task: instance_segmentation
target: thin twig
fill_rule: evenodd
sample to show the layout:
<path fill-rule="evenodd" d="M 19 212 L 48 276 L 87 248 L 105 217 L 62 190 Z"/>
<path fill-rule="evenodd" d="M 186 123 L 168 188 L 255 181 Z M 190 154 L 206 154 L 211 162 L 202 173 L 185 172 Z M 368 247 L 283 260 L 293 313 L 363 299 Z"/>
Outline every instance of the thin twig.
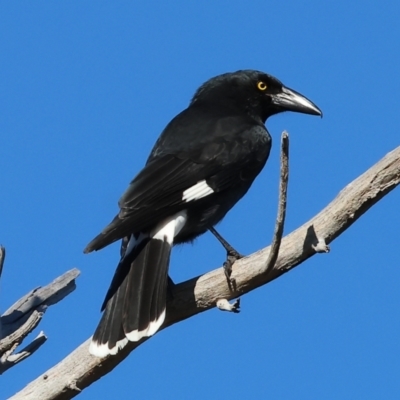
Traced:
<path fill-rule="evenodd" d="M 279 200 L 277 217 L 276 222 L 273 239 L 270 252 L 266 263 L 264 272 L 267 273 L 273 268 L 277 260 L 278 256 L 283 233 L 286 212 L 288 180 L 289 174 L 289 136 L 286 130 L 281 135 L 281 162 L 280 179 Z"/>
<path fill-rule="evenodd" d="M 6 254 L 5 248 L 2 246 L 0 246 L 0 278 L 1 278 L 4 262 Z"/>
<path fill-rule="evenodd" d="M 6 252 L 4 247 L 2 246 L 0 246 L 0 279 L 1 277 L 3 268 Z M 2 325 L 1 316 L 0 319 L 0 340 L 1 340 L 3 336 L 2 331 Z"/>
<path fill-rule="evenodd" d="M 9 355 L 3 362 L 0 362 L 0 375 L 4 373 L 7 370 L 30 356 L 44 344 L 47 338 L 42 330 L 37 337 L 29 344 L 23 349 L 20 352 Z"/>

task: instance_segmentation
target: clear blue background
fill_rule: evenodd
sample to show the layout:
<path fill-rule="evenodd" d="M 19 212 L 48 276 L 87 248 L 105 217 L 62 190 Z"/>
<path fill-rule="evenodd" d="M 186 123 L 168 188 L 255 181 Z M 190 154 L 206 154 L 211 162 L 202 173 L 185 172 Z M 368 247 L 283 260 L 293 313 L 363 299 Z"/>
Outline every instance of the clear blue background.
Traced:
<path fill-rule="evenodd" d="M 218 1 L 196 2 L 133 1 L 4 2 L 0 3 L 0 163 L 1 181 L 0 210 L 0 241 L 8 251 L 1 283 L 1 310 L 36 286 L 44 285 L 74 266 L 81 270 L 77 290 L 55 307 L 50 308 L 40 326 L 50 339 L 34 356 L 0 377 L 0 399 L 6 398 L 65 357 L 91 335 L 99 319 L 99 309 L 118 259 L 118 244 L 92 255 L 82 255 L 83 248 L 117 213 L 117 200 L 144 162 L 156 138 L 169 120 L 186 106 L 197 87 L 213 75 L 245 68 L 265 70 L 313 100 L 324 112 L 324 119 L 288 113 L 272 118 L 267 125 L 275 140 L 270 160 L 245 199 L 240 202 L 220 226 L 221 233 L 243 253 L 249 254 L 270 243 L 275 220 L 279 166 L 279 137 L 283 128 L 291 132 L 291 170 L 286 233 L 298 227 L 326 206 L 342 188 L 399 144 L 400 43 L 400 7 L 396 2 L 300 1 Z M 399 188 L 386 197 L 332 244 L 330 254 L 315 256 L 289 274 L 242 298 L 242 312 L 238 316 L 213 310 L 176 325 L 152 338 L 109 374 L 83 392 L 79 399 L 147 398 L 152 399 L 259 399 L 400 399 L 400 329 L 399 210 L 400 192 Z M 220 266 L 226 254 L 208 233 L 194 243 L 174 250 L 170 275 L 178 282 Z"/>

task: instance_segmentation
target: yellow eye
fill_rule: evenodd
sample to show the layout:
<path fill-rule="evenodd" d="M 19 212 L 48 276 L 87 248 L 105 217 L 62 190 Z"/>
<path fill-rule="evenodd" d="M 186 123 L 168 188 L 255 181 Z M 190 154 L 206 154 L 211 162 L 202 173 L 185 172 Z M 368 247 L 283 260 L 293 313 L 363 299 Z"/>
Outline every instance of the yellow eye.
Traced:
<path fill-rule="evenodd" d="M 267 88 L 267 86 L 265 82 L 261 81 L 260 80 L 257 84 L 257 88 L 262 91 L 265 91 Z"/>

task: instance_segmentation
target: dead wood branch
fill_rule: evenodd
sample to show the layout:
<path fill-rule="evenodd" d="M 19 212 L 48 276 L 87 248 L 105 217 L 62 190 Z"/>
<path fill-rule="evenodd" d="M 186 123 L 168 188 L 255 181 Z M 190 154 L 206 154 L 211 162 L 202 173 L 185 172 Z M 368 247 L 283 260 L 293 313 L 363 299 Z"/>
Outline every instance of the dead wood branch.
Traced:
<path fill-rule="evenodd" d="M 289 138 L 288 133 L 284 131 L 281 138 L 281 161 L 280 180 L 279 195 L 278 210 L 274 234 L 270 252 L 265 267 L 265 273 L 268 273 L 274 266 L 278 257 L 280 247 L 284 228 L 284 224 L 286 213 L 288 180 L 289 176 Z"/>
<path fill-rule="evenodd" d="M 315 254 L 319 243 L 328 244 L 352 225 L 356 220 L 400 183 L 400 146 L 387 155 L 375 165 L 343 189 L 329 205 L 313 218 L 295 231 L 283 238 L 278 259 L 269 272 L 265 274 L 265 267 L 270 251 L 269 246 L 234 263 L 232 274 L 236 280 L 238 292 L 244 294 L 269 282 L 287 272 Z M 88 351 L 89 339 L 58 364 L 40 376 L 11 398 L 27 400 L 69 399 L 75 396 L 83 389 L 112 370 L 117 365 L 135 348 L 144 342 L 131 343 L 116 356 L 101 359 L 91 356 Z M 230 299 L 238 293 L 232 294 L 226 284 L 226 280 L 223 270 L 220 268 L 177 285 L 174 290 L 174 300 L 168 304 L 167 317 L 164 328 L 214 307 L 218 298 Z"/>
<path fill-rule="evenodd" d="M 0 325 L 2 329 L 0 333 L 0 374 L 1 374 L 24 359 L 33 354 L 47 339 L 42 331 L 28 346 L 19 352 L 15 353 L 16 349 L 23 341 L 27 335 L 33 331 L 40 322 L 46 310 L 49 306 L 57 303 L 70 293 L 76 288 L 75 279 L 80 273 L 77 269 L 72 269 L 56 279 L 45 287 L 40 287 L 31 291 L 19 300 L 6 311 L 0 319 Z M 5 252 L 4 248 L 1 248 L 1 254 L 0 267 L 3 266 Z"/>

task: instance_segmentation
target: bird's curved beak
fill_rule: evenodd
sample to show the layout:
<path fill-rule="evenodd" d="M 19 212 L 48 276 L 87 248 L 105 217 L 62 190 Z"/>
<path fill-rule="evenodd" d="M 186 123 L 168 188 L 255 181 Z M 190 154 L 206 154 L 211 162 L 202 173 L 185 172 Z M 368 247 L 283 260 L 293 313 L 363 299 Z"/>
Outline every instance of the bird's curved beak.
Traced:
<path fill-rule="evenodd" d="M 299 93 L 293 90 L 283 86 L 281 92 L 276 94 L 272 95 L 272 103 L 276 106 L 283 111 L 291 111 L 309 114 L 322 116 L 322 111 L 313 103 L 308 99 Z"/>

